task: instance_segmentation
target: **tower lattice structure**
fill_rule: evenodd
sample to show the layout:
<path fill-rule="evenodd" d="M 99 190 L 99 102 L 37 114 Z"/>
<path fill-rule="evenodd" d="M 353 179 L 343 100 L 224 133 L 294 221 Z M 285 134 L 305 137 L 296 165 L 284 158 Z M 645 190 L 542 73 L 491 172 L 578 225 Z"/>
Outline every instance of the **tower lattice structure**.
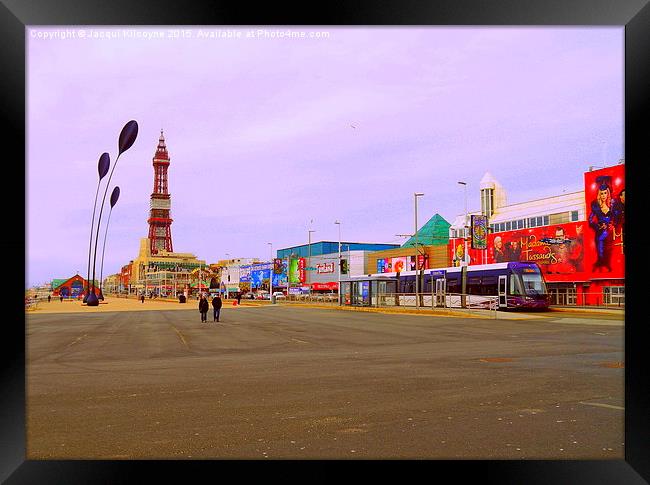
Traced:
<path fill-rule="evenodd" d="M 150 216 L 148 220 L 150 249 L 152 254 L 156 254 L 161 250 L 165 250 L 169 252 L 173 252 L 171 232 L 171 226 L 172 220 L 170 216 L 171 202 L 171 198 L 168 189 L 168 168 L 170 163 L 170 159 L 166 146 L 162 129 L 156 152 L 153 158 L 154 178 L 154 186 L 150 201 Z"/>

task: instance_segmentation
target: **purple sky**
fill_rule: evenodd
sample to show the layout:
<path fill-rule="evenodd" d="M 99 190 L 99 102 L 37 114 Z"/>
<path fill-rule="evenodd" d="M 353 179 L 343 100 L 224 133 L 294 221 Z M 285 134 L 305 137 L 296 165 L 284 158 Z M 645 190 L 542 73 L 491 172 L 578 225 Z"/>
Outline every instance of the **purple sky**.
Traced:
<path fill-rule="evenodd" d="M 479 180 L 489 170 L 507 191 L 509 204 L 582 189 L 583 172 L 591 165 L 611 164 L 624 156 L 623 106 L 624 28 L 289 28 L 294 32 L 329 32 L 329 38 L 246 38 L 246 33 L 259 27 L 229 29 L 242 32 L 240 39 L 200 38 L 195 27 L 187 38 L 125 38 L 121 28 L 68 28 L 76 38 L 55 37 L 67 28 L 31 28 L 27 29 L 27 282 L 29 286 L 85 272 L 99 155 L 106 150 L 115 161 L 119 131 L 128 120 L 137 119 L 140 131 L 134 146 L 120 157 L 109 190 L 119 184 L 122 195 L 111 216 L 103 276 L 114 273 L 137 256 L 140 238 L 146 237 L 149 200 L 153 185 L 152 159 L 162 127 L 170 154 L 169 187 L 172 198 L 172 235 L 175 252 L 191 252 L 211 263 L 226 256 L 270 258 L 269 241 L 274 249 L 306 243 L 311 219 L 312 241 L 339 239 L 335 219 L 340 219 L 343 240 L 404 243 L 405 239 L 394 236 L 413 232 L 413 192 L 425 192 L 418 202 L 419 226 L 437 212 L 450 222 L 464 210 L 463 188 L 456 181 L 467 181 L 469 211 L 479 209 Z M 120 34 L 121 38 L 91 38 L 93 32 Z M 136 29 L 138 33 L 168 32 L 168 28 Z M 226 27 L 206 27 L 203 32 L 228 31 Z M 107 200 L 103 220 L 105 224 L 110 206 Z M 102 226 L 98 252 L 100 256 L 104 231 Z"/>

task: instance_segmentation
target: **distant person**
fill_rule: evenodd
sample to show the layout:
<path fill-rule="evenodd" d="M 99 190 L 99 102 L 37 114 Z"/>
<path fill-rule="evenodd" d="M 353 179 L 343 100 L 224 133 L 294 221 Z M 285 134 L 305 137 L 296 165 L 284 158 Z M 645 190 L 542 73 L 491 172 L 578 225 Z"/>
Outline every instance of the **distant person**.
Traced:
<path fill-rule="evenodd" d="M 48 303 L 52 302 L 51 301 L 51 295 L 48 295 Z"/>
<path fill-rule="evenodd" d="M 242 294 L 241 291 L 237 293 L 237 304 L 240 305 L 241 301 Z"/>
<path fill-rule="evenodd" d="M 216 294 L 212 300 L 212 304 L 214 311 L 214 316 L 213 321 L 219 322 L 220 312 L 223 303 L 219 294 Z"/>
<path fill-rule="evenodd" d="M 143 302 L 144 304 L 145 298 L 144 294 L 143 293 L 140 298 L 142 304 Z"/>
<path fill-rule="evenodd" d="M 60 301 L 63 302 L 63 295 L 60 296 Z"/>
<path fill-rule="evenodd" d="M 201 315 L 201 322 L 207 322 L 207 313 L 209 309 L 209 305 L 207 299 L 202 295 L 201 294 L 199 301 L 199 311 Z"/>

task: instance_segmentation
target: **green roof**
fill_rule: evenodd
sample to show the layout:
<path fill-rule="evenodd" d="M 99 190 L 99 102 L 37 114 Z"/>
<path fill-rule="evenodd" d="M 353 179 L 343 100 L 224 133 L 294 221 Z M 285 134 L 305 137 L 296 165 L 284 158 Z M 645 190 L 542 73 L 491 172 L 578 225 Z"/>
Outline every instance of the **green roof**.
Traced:
<path fill-rule="evenodd" d="M 68 277 L 70 278 L 58 279 L 53 279 L 51 283 L 52 290 L 54 290 L 61 285 L 72 278 L 74 277 Z M 99 282 L 95 280 L 95 286 L 99 288 Z M 89 284 L 92 284 L 92 280 L 91 283 Z"/>
<path fill-rule="evenodd" d="M 432 218 L 417 231 L 418 245 L 447 245 L 449 240 L 449 227 L 452 225 L 437 213 Z M 415 244 L 415 237 L 411 237 L 400 247 L 413 247 Z"/>

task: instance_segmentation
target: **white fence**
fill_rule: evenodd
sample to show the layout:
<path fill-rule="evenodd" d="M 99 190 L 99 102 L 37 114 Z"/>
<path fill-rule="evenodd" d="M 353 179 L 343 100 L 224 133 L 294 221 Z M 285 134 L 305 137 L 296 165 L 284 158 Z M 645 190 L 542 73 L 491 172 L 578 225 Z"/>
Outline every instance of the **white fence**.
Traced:
<path fill-rule="evenodd" d="M 487 313 L 497 319 L 498 297 L 494 296 L 488 296 L 453 294 L 439 295 L 419 294 L 419 305 L 416 305 L 416 294 L 386 294 L 374 295 L 364 301 L 359 295 L 356 302 L 351 305 L 344 302 L 345 306 L 360 306 L 375 308 L 398 308 L 432 310 L 444 309 L 449 310 L 457 310 L 461 313 Z M 317 295 L 293 295 L 277 300 L 278 303 L 284 302 L 293 303 L 312 303 L 338 305 L 338 298 L 337 294 Z M 349 298 L 349 295 L 342 295 L 342 299 Z"/>

